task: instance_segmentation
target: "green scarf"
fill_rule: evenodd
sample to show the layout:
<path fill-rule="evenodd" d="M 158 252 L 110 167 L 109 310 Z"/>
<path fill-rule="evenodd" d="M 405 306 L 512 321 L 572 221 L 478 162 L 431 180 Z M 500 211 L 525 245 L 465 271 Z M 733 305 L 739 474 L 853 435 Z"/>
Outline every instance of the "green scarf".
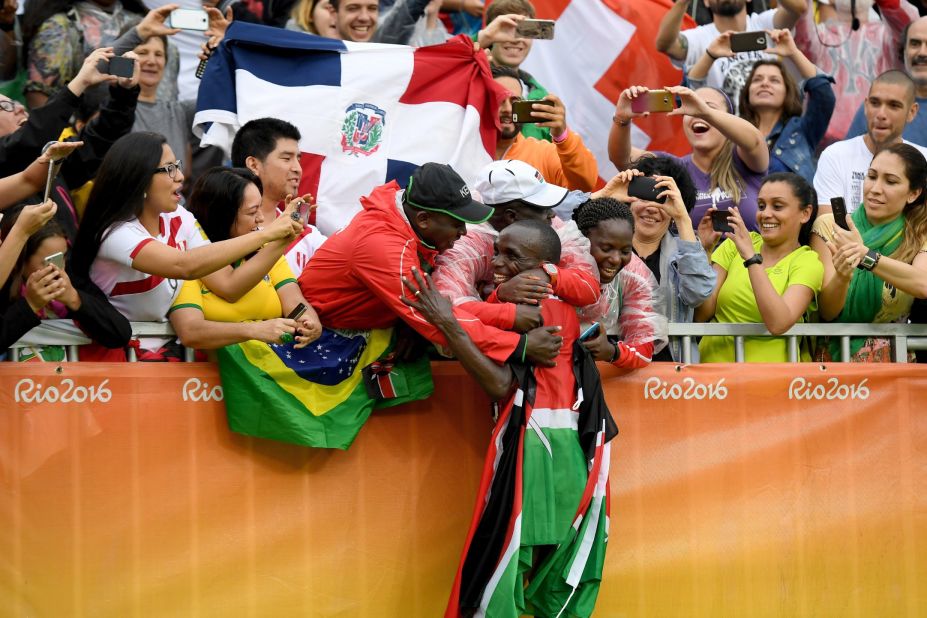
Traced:
<path fill-rule="evenodd" d="M 844 307 L 836 321 L 844 323 L 871 323 L 881 308 L 884 281 L 871 271 L 857 269 L 852 276 L 847 293 Z M 861 235 L 865 246 L 884 255 L 890 255 L 900 246 L 904 235 L 905 218 L 901 216 L 881 225 L 873 225 L 866 216 L 865 209 L 862 205 L 850 216 Z M 830 357 L 837 361 L 840 356 L 840 342 L 838 337 L 829 341 Z M 850 351 L 851 357 L 857 353 L 867 339 L 863 337 L 855 337 L 850 339 Z"/>

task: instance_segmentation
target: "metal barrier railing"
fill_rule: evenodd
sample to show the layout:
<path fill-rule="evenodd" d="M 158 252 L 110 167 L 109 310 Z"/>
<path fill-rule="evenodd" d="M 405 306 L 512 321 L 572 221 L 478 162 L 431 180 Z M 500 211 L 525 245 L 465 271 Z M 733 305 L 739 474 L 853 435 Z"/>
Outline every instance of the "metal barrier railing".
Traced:
<path fill-rule="evenodd" d="M 840 337 L 842 358 L 849 357 L 850 337 L 874 337 L 889 338 L 893 340 L 893 359 L 897 362 L 907 362 L 908 352 L 914 350 L 927 350 L 927 324 L 878 324 L 807 323 L 796 325 L 780 337 L 788 339 L 788 357 L 790 362 L 798 362 L 801 337 L 818 336 Z M 744 362 L 744 337 L 772 336 L 763 324 L 677 323 L 669 323 L 669 337 L 682 339 L 683 363 L 692 363 L 691 351 L 694 338 L 705 336 L 734 336 L 735 362 Z M 19 360 L 19 349 L 45 345 L 62 345 L 66 347 L 68 361 L 79 361 L 79 346 L 92 343 L 70 320 L 47 320 L 10 347 L 10 360 Z M 176 335 L 169 323 L 147 322 L 132 322 L 133 337 L 172 337 Z M 194 360 L 194 349 L 185 349 L 185 361 L 190 362 Z M 136 362 L 135 348 L 129 347 L 127 355 L 130 362 Z"/>

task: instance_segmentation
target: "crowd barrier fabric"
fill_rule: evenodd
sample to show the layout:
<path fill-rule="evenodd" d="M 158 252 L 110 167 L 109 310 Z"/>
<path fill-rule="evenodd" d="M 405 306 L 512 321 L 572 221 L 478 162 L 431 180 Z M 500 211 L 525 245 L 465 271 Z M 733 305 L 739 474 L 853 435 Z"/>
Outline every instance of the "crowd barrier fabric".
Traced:
<path fill-rule="evenodd" d="M 348 451 L 311 449 L 232 434 L 227 428 L 218 371 L 210 364 L 99 364 L 5 363 L 0 366 L 0 616 L 255 616 L 434 617 L 443 612 L 469 522 L 491 426 L 488 402 L 457 363 L 434 363 L 435 395 L 428 400 L 374 413 Z M 621 430 L 612 447 L 610 541 L 596 617 L 917 616 L 927 605 L 927 368 L 914 365 L 806 365 L 659 365 L 626 376 L 602 366 L 605 395 Z"/>

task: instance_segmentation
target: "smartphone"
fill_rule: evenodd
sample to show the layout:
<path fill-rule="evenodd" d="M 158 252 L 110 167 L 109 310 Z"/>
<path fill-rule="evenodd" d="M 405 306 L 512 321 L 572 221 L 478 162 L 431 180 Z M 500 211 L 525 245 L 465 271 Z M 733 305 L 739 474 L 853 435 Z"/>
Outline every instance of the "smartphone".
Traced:
<path fill-rule="evenodd" d="M 723 210 L 716 210 L 711 212 L 712 226 L 713 230 L 720 232 L 734 233 L 734 230 L 729 221 L 729 212 L 725 209 Z"/>
<path fill-rule="evenodd" d="M 665 90 L 652 90 L 633 99 L 631 103 L 632 111 L 636 113 L 653 112 L 663 113 L 672 111 L 675 108 L 673 95 Z"/>
<path fill-rule="evenodd" d="M 206 31 L 208 27 L 208 15 L 205 10 L 197 9 L 176 9 L 170 13 L 166 25 L 171 28 L 195 31 Z"/>
<path fill-rule="evenodd" d="M 549 101 L 537 100 L 520 100 L 512 103 L 512 123 L 521 124 L 537 122 L 546 122 L 547 119 L 534 116 L 532 106 L 535 104 L 540 104 L 548 106 L 553 106 Z"/>
<path fill-rule="evenodd" d="M 635 197 L 642 200 L 660 203 L 665 203 L 665 197 L 658 199 L 658 195 L 664 191 L 664 189 L 655 187 L 658 181 L 655 178 L 646 176 L 635 176 L 631 181 L 628 186 L 627 192 L 630 197 Z"/>
<path fill-rule="evenodd" d="M 132 58 L 127 58 L 119 56 L 115 56 L 110 59 L 107 71 L 110 75 L 112 75 L 123 78 L 129 78 L 133 77 L 135 65 L 135 60 Z"/>
<path fill-rule="evenodd" d="M 57 252 L 44 258 L 44 262 L 46 265 L 50 264 L 54 264 L 59 270 L 64 271 L 65 269 L 65 258 L 63 252 Z"/>
<path fill-rule="evenodd" d="M 517 24 L 516 29 L 516 35 L 522 38 L 552 40 L 554 37 L 555 20 L 531 19 L 524 19 Z"/>
<path fill-rule="evenodd" d="M 579 337 L 579 341 L 586 341 L 594 338 L 599 335 L 600 327 L 599 323 L 595 322 L 581 333 Z"/>
<path fill-rule="evenodd" d="M 737 53 L 741 52 L 758 51 L 767 49 L 768 45 L 767 40 L 767 33 L 763 31 L 756 31 L 731 34 L 730 45 L 731 51 Z"/>
<path fill-rule="evenodd" d="M 308 307 L 303 303 L 299 303 L 286 317 L 289 319 L 297 320 L 304 314 Z"/>
<path fill-rule="evenodd" d="M 830 199 L 833 214 L 836 225 L 845 230 L 850 230 L 847 221 L 847 212 L 844 198 L 840 197 L 835 197 Z"/>
<path fill-rule="evenodd" d="M 304 201 L 297 206 L 291 214 L 291 217 L 294 221 L 306 223 L 308 220 L 307 216 L 311 207 L 309 203 Z"/>

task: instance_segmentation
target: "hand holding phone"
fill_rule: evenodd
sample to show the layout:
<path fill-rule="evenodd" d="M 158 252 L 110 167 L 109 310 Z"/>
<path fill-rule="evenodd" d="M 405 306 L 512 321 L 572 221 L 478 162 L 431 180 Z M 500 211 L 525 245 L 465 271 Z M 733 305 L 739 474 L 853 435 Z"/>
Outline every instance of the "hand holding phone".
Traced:
<path fill-rule="evenodd" d="M 835 197 L 830 200 L 835 223 L 841 228 L 848 231 L 849 227 L 847 221 L 847 213 L 845 201 L 842 197 Z"/>
<path fill-rule="evenodd" d="M 547 122 L 547 119 L 538 117 L 533 115 L 533 104 L 540 104 L 550 107 L 554 107 L 550 101 L 540 100 L 521 100 L 512 102 L 512 122 L 516 124 L 536 123 L 541 122 Z"/>
<path fill-rule="evenodd" d="M 733 234 L 734 230 L 729 221 L 730 213 L 725 209 L 723 210 L 715 210 L 711 212 L 712 229 L 718 232 L 725 232 Z"/>

